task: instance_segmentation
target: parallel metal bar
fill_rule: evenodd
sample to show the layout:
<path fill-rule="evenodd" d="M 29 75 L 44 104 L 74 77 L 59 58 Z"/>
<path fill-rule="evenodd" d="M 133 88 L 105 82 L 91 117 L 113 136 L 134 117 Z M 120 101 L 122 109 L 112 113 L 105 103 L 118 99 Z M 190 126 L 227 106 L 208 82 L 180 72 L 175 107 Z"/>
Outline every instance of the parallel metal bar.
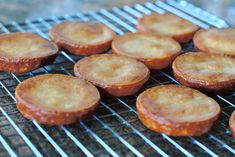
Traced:
<path fill-rule="evenodd" d="M 228 150 L 234 154 L 235 152 L 235 150 L 229 146 L 227 144 L 216 137 L 214 135 L 210 134 L 210 137 L 214 140 L 219 143 Z M 213 156 L 216 156 L 216 154 L 198 141 L 194 138 L 192 136 L 191 140 L 192 138 L 197 145 L 198 143 L 200 147 L 204 149 L 210 154 Z M 218 98 L 224 101 L 234 107 L 235 105 L 223 98 L 222 96 L 218 95 L 217 96 Z M 162 72 L 165 76 L 169 78 L 176 83 L 179 84 L 179 82 L 169 75 L 163 72 Z M 229 114 L 228 116 L 230 116 Z"/>
<path fill-rule="evenodd" d="M 125 140 L 119 135 L 114 131 L 107 125 L 97 117 L 95 115 L 94 118 L 98 121 L 107 129 L 118 139 L 128 148 L 136 155 L 140 157 L 144 157 L 144 155 L 142 154 L 135 148 Z"/>
<path fill-rule="evenodd" d="M 113 12 L 121 16 L 126 19 L 128 19 L 128 22 L 129 20 L 132 24 L 136 25 L 137 24 L 137 20 L 132 17 L 125 12 L 118 8 L 115 7 L 111 10 L 113 10 Z"/>
<path fill-rule="evenodd" d="M 175 14 L 176 15 L 177 15 L 182 18 L 187 20 L 201 27 L 206 29 L 209 28 L 209 25 L 205 24 L 205 23 L 198 20 L 191 16 L 190 16 L 187 14 L 177 9 L 176 9 L 169 5 L 161 1 L 157 1 L 156 4 L 158 6 L 170 12 Z"/>
<path fill-rule="evenodd" d="M 142 14 L 138 12 L 132 8 L 128 6 L 124 6 L 123 8 L 125 11 L 138 18 L 142 17 Z"/>
<path fill-rule="evenodd" d="M 152 12 L 141 5 L 139 4 L 135 4 L 134 7 L 135 9 L 145 14 L 150 15 Z"/>
<path fill-rule="evenodd" d="M 50 136 L 37 122 L 33 120 L 32 123 L 33 121 L 33 123 L 43 135 L 51 144 L 57 151 L 59 153 L 63 156 L 65 157 L 69 157 L 68 156 L 63 150 Z M 19 25 L 15 22 L 13 22 L 12 25 L 14 25 L 19 31 L 24 32 L 26 31 Z M 15 74 L 12 74 L 14 78 L 19 82 L 17 83 L 21 83 L 21 82 Z M 28 20 L 27 19 L 26 23 L 33 28 L 33 27 L 32 23 Z M 45 36 L 44 37 L 45 39 Z"/>
<path fill-rule="evenodd" d="M 64 130 L 64 131 L 69 138 L 84 152 L 88 157 L 94 157 L 94 155 L 89 151 L 88 150 L 85 146 L 83 146 L 81 142 L 69 131 L 64 126 L 60 126 L 61 129 Z"/>
<path fill-rule="evenodd" d="M 218 157 L 218 155 L 216 154 L 211 150 L 207 147 L 205 146 L 200 142 L 193 137 L 189 137 L 193 140 L 194 143 L 198 145 L 198 146 L 204 150 L 209 154 L 213 156 Z M 178 84 L 179 84 L 179 82 L 169 75 L 167 73 L 163 72 L 162 71 L 163 74 L 174 82 Z"/>
<path fill-rule="evenodd" d="M 89 14 L 95 18 L 97 20 L 105 24 L 116 32 L 121 35 L 125 33 L 118 28 L 112 24 L 110 23 L 105 19 L 101 17 L 101 16 L 94 12 L 89 12 Z"/>
<path fill-rule="evenodd" d="M 129 149 L 136 155 L 142 157 L 143 157 L 143 155 L 131 145 L 125 140 L 114 131 L 99 118 L 97 116 L 93 115 L 94 119 L 95 119 L 102 125 L 107 129 L 117 138 Z M 73 19 L 69 16 L 64 17 L 69 20 L 71 20 Z M 86 20 L 86 17 L 84 16 L 81 18 Z M 69 75 L 71 75 L 70 73 Z"/>
<path fill-rule="evenodd" d="M 11 157 L 17 157 L 17 155 L 16 154 L 10 146 L 5 140 L 1 134 L 0 135 L 0 141 Z"/>
<path fill-rule="evenodd" d="M 167 3 L 173 7 L 174 7 L 185 12 L 190 15 L 199 19 L 211 25 L 215 26 L 219 28 L 228 28 L 229 26 L 225 21 L 209 13 L 204 10 L 200 9 L 202 8 L 196 7 L 197 6 L 191 4 L 184 0 L 179 1 L 173 0 L 167 0 Z"/>
<path fill-rule="evenodd" d="M 213 135 L 210 135 L 211 138 L 222 145 L 224 147 L 232 153 L 235 154 L 235 150 L 231 147 L 226 144 L 222 141 Z"/>
<path fill-rule="evenodd" d="M 25 135 L 16 124 L 4 110 L 0 105 L 0 109 L 3 114 L 14 128 L 26 143 L 36 156 L 41 157 L 42 157 L 42 155 L 38 150 L 32 143 Z M 14 96 L 12 94 L 2 82 L 0 80 L 0 84 L 13 100 L 16 102 L 16 100 Z M 0 23 L 0 26 L 2 30 L 6 33 L 10 33 L 10 31 L 4 26 Z"/>
<path fill-rule="evenodd" d="M 132 152 L 138 156 L 143 157 L 143 155 L 131 145 L 120 136 L 107 125 L 101 120 L 97 117 L 93 115 L 94 118 L 106 128 L 111 132 L 112 132 L 114 136 L 118 138 L 121 142 L 127 146 L 127 148 L 129 148 Z M 62 129 L 65 130 L 67 135 L 72 138 L 74 142 L 84 149 L 86 148 L 70 133 L 64 126 L 61 126 Z M 84 153 L 86 152 L 86 154 L 91 155 L 87 153 L 90 153 L 87 149 Z M 73 75 L 71 73 L 67 72 L 69 75 Z M 68 17 L 66 17 L 70 19 L 72 18 Z M 67 71 L 66 68 L 65 70 Z"/>
<path fill-rule="evenodd" d="M 122 26 L 128 30 L 132 32 L 135 32 L 137 30 L 135 29 L 131 26 L 128 24 L 124 22 L 119 18 L 111 13 L 104 9 L 103 8 L 100 12 L 105 16 L 109 18 L 118 23 L 118 24 Z"/>
<path fill-rule="evenodd" d="M 69 132 L 64 126 L 60 126 L 62 130 L 64 130 L 66 134 L 66 136 L 67 134 L 69 138 L 70 136 L 70 138 L 83 152 L 88 156 L 93 156 L 91 152 L 87 149 L 76 139 L 74 135 L 71 135 L 73 134 Z M 29 20 L 28 22 L 30 26 L 30 23 L 34 30 L 35 29 L 41 36 L 43 33 L 45 38 L 49 38 L 47 35 L 42 32 L 35 26 L 33 28 L 33 26 Z M 45 26 L 49 29 L 52 27 L 46 22 L 42 19 L 39 19 L 41 23 L 46 25 Z M 75 61 L 71 58 L 69 58 L 69 62 L 70 60 L 73 64 Z M 66 58 L 69 57 L 68 55 Z"/>
<path fill-rule="evenodd" d="M 167 74 L 165 73 L 162 74 L 167 75 L 167 77 L 168 77 L 175 82 L 178 83 L 177 81 Z M 231 152 L 233 149 L 224 143 L 223 143 L 225 147 L 229 149 Z M 210 151 L 209 152 L 214 156 L 215 156 L 217 155 L 208 149 L 206 149 Z M 197 141 L 196 143 L 198 144 L 200 142 Z M 146 10 L 142 8 L 142 9 L 146 11 Z M 204 146 L 203 148 L 205 148 Z M 128 105 L 127 104 L 127 106 L 128 106 Z M 194 138 L 194 140 L 195 140 L 195 139 Z M 222 144 L 222 141 L 221 142 Z M 232 151 L 232 153 L 233 153 L 233 152 Z"/>
<path fill-rule="evenodd" d="M 90 129 L 83 123 L 81 122 L 83 127 L 89 132 L 90 132 L 95 139 L 107 150 L 110 154 L 114 156 L 118 156 L 103 140 Z M 59 23 L 59 20 L 55 17 L 53 17 L 53 20 L 57 23 Z M 71 20 L 71 17 L 67 16 L 68 17 L 64 17 Z M 42 34 L 43 33 L 39 31 L 41 30 L 37 30 L 38 33 Z M 83 151 L 85 147 L 78 147 L 81 148 Z M 75 143 L 75 144 L 79 142 L 75 141 L 74 141 Z M 50 27 L 49 28 L 52 26 L 48 25 L 46 25 Z M 87 148 L 85 151 L 88 152 Z M 64 126 L 63 129 L 66 129 Z M 37 29 L 36 26 L 35 28 Z M 79 146 L 81 145 L 76 145 Z M 71 60 L 70 58 L 69 60 Z M 71 139 L 73 140 L 75 139 Z"/>
<path fill-rule="evenodd" d="M 29 147 L 34 153 L 36 156 L 41 157 L 42 157 L 42 155 L 38 150 L 25 135 L 15 123 L 10 117 L 4 110 L 1 106 L 0 109 L 3 114 L 7 119 L 13 127 L 22 138 Z M 0 84 L 2 86 L 3 86 L 6 91 L 10 94 L 10 92 L 2 83 L 1 81 Z M 9 96 L 13 97 L 15 96 L 11 95 Z"/>
<path fill-rule="evenodd" d="M 81 126 L 83 126 L 87 131 L 88 132 L 97 140 L 95 141 L 98 141 L 110 154 L 115 157 L 118 157 L 118 154 L 114 151 L 112 151 L 114 150 L 110 148 L 100 137 L 89 128 L 82 122 L 80 122 Z"/>
<path fill-rule="evenodd" d="M 166 11 L 158 7 L 152 3 L 148 2 L 144 4 L 146 5 L 145 6 L 150 9 L 160 14 L 162 14 L 166 12 Z"/>
<path fill-rule="evenodd" d="M 169 157 L 163 150 L 151 141 L 146 137 L 139 131 L 128 122 L 123 118 L 116 112 L 111 108 L 103 102 L 100 103 L 109 110 L 122 121 L 129 127 L 138 135 L 147 143 L 159 153 L 163 156 L 165 157 Z"/>
<path fill-rule="evenodd" d="M 169 139 L 171 138 L 165 135 L 163 135 L 163 137 L 167 137 L 166 139 L 180 150 L 186 155 L 189 156 L 193 156 L 187 151 L 185 150 L 187 149 L 185 149 L 171 139 Z M 114 15 L 110 16 L 111 15 L 106 13 L 108 12 L 103 12 L 104 15 L 108 15 L 106 16 L 113 20 L 117 23 L 121 25 L 125 25 L 122 23 L 124 23 L 123 21 Z M 134 32 L 135 31 L 135 27 L 134 29 L 133 27 L 129 25 L 132 29 L 128 28 L 127 29 Z M 133 112 L 137 114 L 137 113 L 134 109 Z M 118 99 L 120 100 L 119 97 Z M 128 106 L 127 103 L 126 105 Z"/>
<path fill-rule="evenodd" d="M 198 145 L 198 146 L 204 150 L 209 154 L 214 157 L 220 157 L 216 154 L 206 146 L 204 145 L 200 142 L 194 138 L 193 137 L 189 137 L 193 140 L 194 143 Z"/>
<path fill-rule="evenodd" d="M 169 156 L 164 152 L 157 146 L 148 139 L 141 133 L 132 126 L 126 121 L 121 117 L 117 114 L 114 114 L 123 120 L 124 121 L 125 121 L 125 123 L 129 124 L 129 128 L 130 127 L 142 138 L 151 146 L 161 154 L 164 156 Z M 90 15 L 94 17 L 94 18 L 110 27 L 112 29 L 114 25 L 109 22 L 100 16 L 95 13 L 91 13 Z M 116 27 L 118 30 L 117 30 L 118 32 L 116 33 L 123 34 L 124 34 L 124 32 L 118 28 Z M 111 109 L 103 103 L 102 104 L 109 108 L 109 110 L 113 112 L 113 113 L 117 113 Z M 115 29 L 114 31 L 116 31 Z"/>
<path fill-rule="evenodd" d="M 78 18 L 82 19 L 84 21 L 89 21 L 89 18 L 86 17 L 82 14 L 78 13 L 76 14 Z"/>
<path fill-rule="evenodd" d="M 177 143 L 168 136 L 164 134 L 160 134 L 166 139 L 177 148 L 183 153 L 187 156 L 193 157 L 191 156 L 194 156 L 190 153 L 184 148 Z M 133 112 L 137 115 L 137 112 L 131 107 L 119 98 L 117 98 L 118 100 L 119 101 L 127 107 Z"/>

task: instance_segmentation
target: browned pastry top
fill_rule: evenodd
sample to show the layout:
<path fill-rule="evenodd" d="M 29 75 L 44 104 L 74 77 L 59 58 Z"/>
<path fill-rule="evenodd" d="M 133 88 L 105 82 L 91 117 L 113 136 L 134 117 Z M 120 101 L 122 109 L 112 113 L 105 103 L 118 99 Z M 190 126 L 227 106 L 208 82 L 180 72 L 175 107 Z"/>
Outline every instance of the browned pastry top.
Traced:
<path fill-rule="evenodd" d="M 173 69 L 177 71 L 179 75 L 189 78 L 189 80 L 198 80 L 203 81 L 208 83 L 217 83 L 227 81 L 235 80 L 235 59 L 234 59 L 230 57 L 208 54 L 202 52 L 198 52 L 194 53 L 193 52 L 189 52 L 189 53 L 184 54 L 177 57 L 173 63 Z"/>
<path fill-rule="evenodd" d="M 205 52 L 219 54 L 223 55 L 227 55 L 235 57 L 235 29 L 233 28 L 224 29 L 220 29 L 210 28 L 212 29 L 205 30 L 201 30 L 196 33 L 193 40 L 195 45 L 199 50 L 199 51 L 203 51 Z"/>
<path fill-rule="evenodd" d="M 28 79 L 19 84 L 16 89 L 16 95 L 17 99 L 20 103 L 25 104 L 29 108 L 33 108 L 34 105 L 43 109 L 54 111 L 71 112 L 75 112 L 80 110 L 84 110 L 90 108 L 94 105 L 96 105 L 100 98 L 99 93 L 95 86 L 88 82 L 79 78 L 75 77 L 58 74 L 45 74 L 47 75 L 42 75 Z"/>
<path fill-rule="evenodd" d="M 181 123 L 186 122 L 197 122 L 206 120 L 218 115 L 220 111 L 220 107 L 216 101 L 209 97 L 203 94 L 196 90 L 182 86 L 176 85 L 161 85 L 163 86 L 158 86 L 147 90 L 140 95 L 138 99 L 138 103 L 142 105 L 141 109 L 145 111 L 147 115 L 152 117 L 152 118 L 160 120 L 160 118 L 170 120 L 168 121 Z"/>
<path fill-rule="evenodd" d="M 111 85 L 118 86 L 125 85 L 134 84 L 145 79 L 149 75 L 149 71 L 147 67 L 142 63 L 134 59 L 128 58 L 127 57 L 110 54 L 101 54 L 99 55 L 93 55 L 89 57 L 87 57 L 78 61 L 75 66 L 75 71 L 79 71 L 77 72 L 81 74 L 81 76 L 87 80 L 104 87 L 107 86 Z"/>
<path fill-rule="evenodd" d="M 71 44 L 88 45 L 92 45 L 101 44 L 113 39 L 113 38 L 115 35 L 115 33 L 110 29 L 106 26 L 101 23 L 93 22 L 78 22 L 66 21 L 68 22 L 63 22 L 57 25 L 53 26 L 51 33 L 52 37 L 58 36 L 56 37 L 58 38 L 62 38 L 59 40 L 64 40 L 64 42 L 73 43 Z"/>
<path fill-rule="evenodd" d="M 57 53 L 59 51 L 58 50 L 57 46 L 53 43 L 43 38 L 38 35 L 31 33 L 26 33 L 16 32 L 18 33 L 2 34 L 0 36 L 0 57 L 4 58 L 13 59 L 37 58 L 42 57 L 50 56 Z"/>
<path fill-rule="evenodd" d="M 112 45 L 113 49 L 121 54 L 122 54 L 136 58 L 142 58 L 146 59 L 161 58 L 167 57 L 167 56 L 176 54 L 180 52 L 181 48 L 178 42 L 177 42 L 171 38 L 166 36 L 159 35 L 147 33 L 143 33 L 137 32 L 139 33 L 128 33 L 122 36 L 117 36 L 119 37 L 114 38 Z"/>
<path fill-rule="evenodd" d="M 154 13 L 154 14 L 147 15 L 142 17 L 139 21 L 139 25 L 142 25 L 140 26 L 145 28 L 142 28 L 150 31 L 170 36 L 185 34 L 190 33 L 188 32 L 193 32 L 199 29 L 199 27 L 173 14 L 168 13 L 162 14 L 158 14 Z"/>

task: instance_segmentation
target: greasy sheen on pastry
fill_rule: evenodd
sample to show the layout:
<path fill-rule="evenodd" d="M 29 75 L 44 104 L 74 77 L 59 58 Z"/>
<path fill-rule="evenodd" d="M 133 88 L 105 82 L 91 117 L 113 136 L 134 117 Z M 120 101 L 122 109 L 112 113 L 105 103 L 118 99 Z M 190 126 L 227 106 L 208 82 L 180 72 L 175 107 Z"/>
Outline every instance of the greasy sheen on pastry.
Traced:
<path fill-rule="evenodd" d="M 235 83 L 235 59 L 230 57 L 204 53 L 202 52 L 191 52 L 183 54 L 177 57 L 173 63 L 173 66 L 172 66 L 175 77 L 181 84 L 191 87 L 208 91 L 220 92 L 221 91 L 228 91 L 232 90 Z"/>
<path fill-rule="evenodd" d="M 137 29 L 142 32 L 147 32 L 161 34 L 166 35 L 172 37 L 176 40 L 182 43 L 185 43 L 189 41 L 193 38 L 194 33 L 199 29 L 199 27 L 192 23 L 173 14 L 169 13 L 160 14 L 152 13 L 154 14 L 146 15 L 145 15 L 138 20 Z"/>
<path fill-rule="evenodd" d="M 212 29 L 202 30 L 198 31 L 195 35 L 193 39 L 194 45 L 196 50 L 198 51 L 202 51 L 208 53 L 223 55 L 228 56 L 235 57 L 235 30 L 234 28 L 222 29 L 210 28 Z"/>
<path fill-rule="evenodd" d="M 53 43 L 45 39 L 38 35 L 32 33 L 28 33 L 16 32 L 17 33 L 1 34 L 0 37 L 0 70 L 6 71 L 9 72 L 20 73 L 27 72 L 34 69 L 38 68 L 44 65 L 52 63 L 58 52 L 58 47 Z"/>
<path fill-rule="evenodd" d="M 149 69 L 142 63 L 134 59 L 122 56 L 115 55 L 111 54 L 100 54 L 98 55 L 93 55 L 82 59 L 77 62 L 74 67 L 74 72 L 76 76 L 81 77 L 91 82 L 95 85 L 103 89 L 112 95 L 117 96 L 124 96 L 131 95 L 138 91 L 139 88 L 148 80 L 150 73 Z"/>
<path fill-rule="evenodd" d="M 139 33 L 127 33 L 124 35 L 115 37 L 112 43 L 112 49 L 114 54 L 116 54 L 134 58 L 142 62 L 151 69 L 162 69 L 168 67 L 172 62 L 175 58 L 176 56 L 180 54 L 181 48 L 180 44 L 171 38 L 166 36 L 154 34 L 138 32 Z"/>
<path fill-rule="evenodd" d="M 67 21 L 53 26 L 50 31 L 50 35 L 52 39 L 60 48 L 69 52 L 76 55 L 88 55 L 105 52 L 106 51 L 110 48 L 110 45 L 115 35 L 115 31 L 114 33 L 110 28 L 101 23 L 95 22 L 88 21 L 90 22 L 83 22 Z"/>
<path fill-rule="evenodd" d="M 95 86 L 85 80 L 70 76 L 59 74 L 46 74 L 27 79 L 21 83 L 16 87 L 15 95 L 17 100 L 17 107 L 24 117 L 35 120 L 40 123 L 52 125 L 68 124 L 76 122 L 76 121 L 84 118 L 92 112 L 97 106 L 100 100 L 100 96 L 98 91 Z"/>
<path fill-rule="evenodd" d="M 220 112 L 220 106 L 216 101 L 200 92 L 194 89 L 189 88 L 184 86 L 169 84 L 171 85 L 163 85 L 154 87 L 147 90 L 140 94 L 137 99 L 137 107 L 138 115 L 142 123 L 148 128 L 154 131 L 174 136 L 198 136 L 208 132 L 214 123 L 218 119 Z"/>

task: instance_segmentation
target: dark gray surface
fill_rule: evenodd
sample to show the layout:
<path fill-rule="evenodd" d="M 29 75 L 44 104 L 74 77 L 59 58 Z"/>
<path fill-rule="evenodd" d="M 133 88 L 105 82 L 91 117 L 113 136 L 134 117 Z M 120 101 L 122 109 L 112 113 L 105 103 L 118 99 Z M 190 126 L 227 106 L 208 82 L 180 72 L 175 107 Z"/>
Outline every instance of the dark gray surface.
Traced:
<path fill-rule="evenodd" d="M 70 14 L 80 12 L 87 12 L 93 10 L 98 10 L 102 8 L 107 8 L 105 9 L 111 8 L 115 6 L 119 7 L 125 5 L 132 5 L 136 3 L 143 3 L 147 1 L 145 0 L 1 0 L 0 3 L 0 22 L 4 23 L 8 23 L 14 20 L 18 22 L 27 19 L 31 19 L 39 17 L 43 17 L 43 18 L 52 16 L 60 16 L 66 14 Z M 150 0 L 148 1 L 152 2 L 155 0 Z"/>
<path fill-rule="evenodd" d="M 66 14 L 74 13 L 79 12 L 87 12 L 91 10 L 98 10 L 102 8 L 107 8 L 105 9 L 111 8 L 115 6 L 119 7 L 125 5 L 132 5 L 136 3 L 143 3 L 147 0 L 0 0 L 0 22 L 4 23 L 8 23 L 14 20 L 18 22 L 27 19 L 31 19 L 39 17 L 48 17 L 53 15 L 56 16 L 60 16 Z M 235 0 L 187 0 L 193 3 L 206 10 L 226 20 L 233 26 L 235 26 L 235 20 L 232 19 L 235 17 Z M 150 3 L 156 0 L 148 0 Z"/>

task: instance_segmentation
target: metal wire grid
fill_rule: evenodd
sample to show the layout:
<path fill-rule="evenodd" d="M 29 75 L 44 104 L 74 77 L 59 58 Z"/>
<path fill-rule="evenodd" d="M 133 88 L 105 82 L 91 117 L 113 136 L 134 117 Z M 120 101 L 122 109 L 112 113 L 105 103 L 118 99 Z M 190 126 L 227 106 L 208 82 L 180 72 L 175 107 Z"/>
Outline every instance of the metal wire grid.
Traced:
<path fill-rule="evenodd" d="M 69 55 L 65 52 L 61 52 L 57 58 L 55 64 L 43 67 L 28 73 L 18 75 L 10 73 L 0 72 L 0 156 L 66 156 L 150 156 L 234 156 L 235 152 L 235 143 L 228 128 L 228 119 L 235 106 L 235 98 L 234 93 L 227 95 L 219 95 L 213 96 L 220 104 L 222 108 L 222 113 L 219 120 L 208 134 L 198 137 L 171 137 L 166 135 L 153 132 L 145 128 L 138 119 L 135 106 L 135 101 L 138 94 L 129 97 L 115 98 L 106 98 L 102 99 L 99 107 L 95 113 L 87 119 L 79 123 L 72 125 L 54 127 L 41 125 L 34 121 L 30 121 L 24 118 L 18 111 L 15 106 L 14 90 L 18 83 L 30 77 L 47 73 L 60 73 L 69 75 L 73 75 L 73 64 L 82 57 Z M 46 19 L 39 18 L 35 20 L 27 20 L 21 23 L 13 22 L 7 26 L 0 25 L 1 33 L 6 33 L 19 31 L 24 32 L 34 32 L 48 39 L 48 31 L 52 25 L 65 20 L 94 20 L 102 22 L 121 35 L 127 32 L 135 32 L 136 19 L 145 14 L 156 12 L 161 14 L 167 11 L 171 12 L 192 22 L 203 28 L 208 28 L 212 26 L 220 28 L 228 27 L 224 21 L 208 13 L 201 10 L 184 1 L 176 1 L 170 0 L 166 2 L 146 3 L 142 5 L 138 4 L 132 7 L 126 6 L 122 8 L 114 8 L 111 10 L 102 10 L 98 12 L 90 12 L 86 14 L 82 14 L 66 15 L 62 17 L 53 17 Z M 153 71 L 150 80 L 145 89 L 162 84 L 177 83 L 173 77 L 171 69 L 159 71 Z M 185 51 L 192 50 L 192 43 L 182 45 Z"/>

